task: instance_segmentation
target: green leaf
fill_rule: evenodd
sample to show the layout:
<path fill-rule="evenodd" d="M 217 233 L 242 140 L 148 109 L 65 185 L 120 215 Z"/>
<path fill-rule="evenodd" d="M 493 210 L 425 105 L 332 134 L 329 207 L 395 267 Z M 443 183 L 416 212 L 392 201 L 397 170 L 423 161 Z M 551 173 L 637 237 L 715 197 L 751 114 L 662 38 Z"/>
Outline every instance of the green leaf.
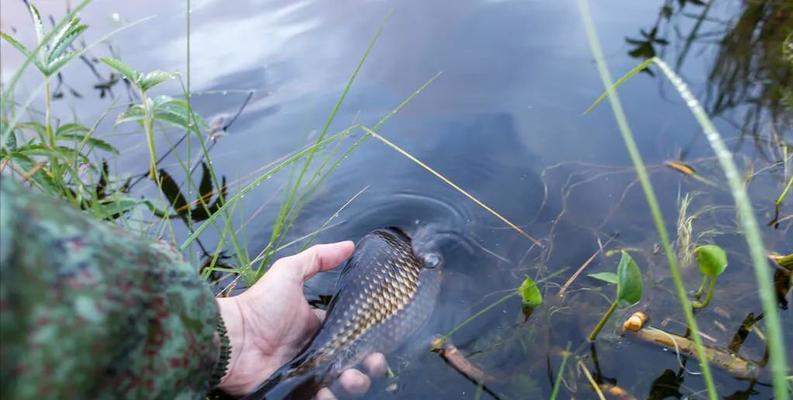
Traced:
<path fill-rule="evenodd" d="M 588 114 L 592 110 L 603 100 L 612 92 L 615 90 L 621 85 L 628 79 L 637 73 L 649 67 L 650 63 L 652 65 L 653 59 L 651 58 L 644 61 L 640 64 L 621 77 L 610 87 L 599 96 L 584 112 L 584 114 Z"/>
<path fill-rule="evenodd" d="M 183 129 L 188 130 L 190 119 L 188 116 L 188 102 L 183 99 L 175 99 L 168 96 L 158 96 L 154 101 L 154 111 L 155 119 L 162 121 Z M 197 126 L 193 125 L 193 131 L 198 132 L 197 127 L 204 130 L 208 128 L 208 124 L 196 113 L 191 110 L 192 120 Z"/>
<path fill-rule="evenodd" d="M 101 139 L 89 135 L 74 133 L 76 134 L 67 133 L 65 134 L 61 134 L 58 136 L 58 140 L 63 140 L 72 141 L 78 143 L 83 143 L 91 147 L 97 148 L 114 154 L 120 154 L 120 152 L 113 146 L 109 143 Z"/>
<path fill-rule="evenodd" d="M 30 53 L 26 46 L 25 46 L 21 43 L 11 36 L 3 32 L 0 32 L 0 38 L 4 39 L 8 42 L 19 51 L 26 57 L 29 57 Z"/>
<path fill-rule="evenodd" d="M 17 149 L 15 153 L 29 157 L 38 156 L 54 157 L 62 160 L 65 162 L 69 162 L 73 159 L 78 159 L 82 162 L 87 164 L 90 166 L 91 164 L 87 157 L 73 149 L 63 146 L 57 146 L 53 148 L 49 146 L 40 144 L 28 144 Z"/>
<path fill-rule="evenodd" d="M 617 299 L 632 304 L 637 302 L 641 299 L 642 291 L 642 283 L 641 272 L 638 266 L 630 255 L 625 251 L 621 251 L 622 255 L 617 270 L 618 284 L 617 295 Z"/>
<path fill-rule="evenodd" d="M 79 23 L 79 18 L 75 16 L 51 39 L 52 46 L 47 57 L 47 62 L 50 63 L 61 55 L 73 42 L 79 35 L 87 29 L 87 25 Z"/>
<path fill-rule="evenodd" d="M 37 43 L 41 43 L 44 37 L 43 29 L 43 25 L 40 14 L 36 7 L 32 3 L 28 2 L 29 9 L 34 23 L 34 26 L 37 39 Z"/>
<path fill-rule="evenodd" d="M 188 105 L 186 101 L 181 99 L 175 99 L 169 96 L 162 95 L 154 98 L 152 104 L 154 120 L 160 121 L 185 130 L 188 130 Z M 142 122 L 145 114 L 142 105 L 136 104 L 131 107 L 117 117 L 116 124 L 135 121 Z M 199 129 L 198 131 L 194 125 L 192 131 L 198 133 L 201 129 L 205 130 L 208 129 L 208 123 L 196 113 L 192 112 L 192 117 Z"/>
<path fill-rule="evenodd" d="M 124 196 L 124 197 L 115 198 L 103 201 L 100 204 L 97 211 L 96 216 L 101 219 L 115 219 L 128 212 L 142 203 L 140 200 L 133 198 Z"/>
<path fill-rule="evenodd" d="M 66 123 L 59 126 L 56 131 L 56 136 L 60 136 L 70 134 L 88 133 L 91 130 L 87 127 L 78 123 Z"/>
<path fill-rule="evenodd" d="M 10 44 L 22 53 L 27 58 L 31 59 L 32 62 L 36 67 L 42 74 L 46 74 L 44 65 L 40 62 L 39 58 L 32 55 L 29 49 L 12 37 L 6 33 L 0 32 L 0 38 L 2 38 L 9 42 Z"/>
<path fill-rule="evenodd" d="M 58 72 L 70 61 L 79 53 L 73 52 L 67 52 L 54 60 L 50 63 L 45 66 L 42 71 L 46 76 L 53 76 Z"/>
<path fill-rule="evenodd" d="M 43 191 L 49 194 L 61 194 L 59 187 L 47 173 L 44 169 L 40 169 L 31 176 L 31 180 L 37 184 Z M 36 162 L 31 158 L 23 154 L 13 152 L 8 156 L 18 165 L 18 169 L 25 171 L 31 171 L 36 166 Z"/>
<path fill-rule="evenodd" d="M 716 245 L 704 245 L 695 248 L 695 251 L 700 270 L 702 274 L 714 279 L 724 272 L 728 264 L 727 256 L 724 250 L 720 247 Z"/>
<path fill-rule="evenodd" d="M 143 91 L 147 91 L 153 87 L 159 84 L 172 79 L 176 78 L 176 74 L 168 72 L 156 70 L 148 73 L 140 79 L 140 86 Z"/>
<path fill-rule="evenodd" d="M 102 62 L 121 74 L 124 77 L 131 83 L 138 85 L 141 77 L 141 73 L 135 70 L 131 67 L 120 60 L 112 57 L 103 57 L 99 59 L 102 61 Z"/>
<path fill-rule="evenodd" d="M 39 137 L 42 142 L 45 142 L 46 135 L 46 127 L 42 124 L 38 122 L 33 121 L 26 122 L 17 124 L 17 127 L 21 129 L 28 129 L 34 131 Z"/>
<path fill-rule="evenodd" d="M 537 306 L 542 304 L 542 295 L 539 289 L 534 281 L 530 278 L 526 277 L 518 289 L 518 293 L 520 294 L 522 300 L 525 305 L 533 306 Z"/>
<path fill-rule="evenodd" d="M 601 272 L 595 273 L 588 274 L 589 277 L 605 282 L 613 284 L 618 284 L 618 277 L 616 273 L 612 272 Z"/>
<path fill-rule="evenodd" d="M 0 119 L 0 152 L 4 152 L 7 150 L 13 150 L 17 148 L 17 142 L 16 133 L 14 130 L 8 129 L 8 124 L 5 119 Z M 5 133 L 5 136 L 2 134 Z"/>

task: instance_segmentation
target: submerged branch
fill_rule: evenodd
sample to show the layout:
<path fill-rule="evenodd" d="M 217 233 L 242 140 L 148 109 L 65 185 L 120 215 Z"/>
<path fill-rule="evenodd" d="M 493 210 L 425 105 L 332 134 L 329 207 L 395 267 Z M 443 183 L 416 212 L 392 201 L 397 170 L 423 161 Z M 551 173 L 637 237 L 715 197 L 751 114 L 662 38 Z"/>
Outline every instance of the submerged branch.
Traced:
<path fill-rule="evenodd" d="M 704 349 L 704 354 L 708 362 L 725 371 L 737 378 L 755 380 L 759 377 L 761 368 L 756 362 L 732 354 L 726 350 L 705 346 Z M 636 337 L 646 342 L 653 343 L 678 352 L 684 355 L 697 358 L 697 353 L 694 348 L 694 343 L 690 339 L 655 328 L 648 327 L 639 330 L 634 333 Z"/>

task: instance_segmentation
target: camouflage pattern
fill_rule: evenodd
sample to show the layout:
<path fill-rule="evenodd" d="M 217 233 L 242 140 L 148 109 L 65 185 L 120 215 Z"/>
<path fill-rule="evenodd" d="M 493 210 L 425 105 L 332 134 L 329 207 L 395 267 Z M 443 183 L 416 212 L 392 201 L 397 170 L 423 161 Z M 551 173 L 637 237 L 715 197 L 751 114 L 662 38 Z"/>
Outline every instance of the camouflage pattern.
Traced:
<path fill-rule="evenodd" d="M 36 193 L 7 177 L 0 177 L 0 381 L 0 399 L 94 398 L 203 398 L 210 388 L 210 377 L 219 357 L 220 343 L 216 331 L 219 315 L 214 297 L 207 286 L 174 248 L 165 244 L 142 240 L 116 226 L 94 220 L 80 211 Z"/>

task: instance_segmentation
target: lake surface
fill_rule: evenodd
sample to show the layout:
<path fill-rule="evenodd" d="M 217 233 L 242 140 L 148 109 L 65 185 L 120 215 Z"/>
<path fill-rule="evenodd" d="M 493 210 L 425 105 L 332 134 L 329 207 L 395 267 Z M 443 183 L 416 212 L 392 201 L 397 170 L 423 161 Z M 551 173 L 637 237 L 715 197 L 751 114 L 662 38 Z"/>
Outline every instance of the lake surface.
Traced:
<path fill-rule="evenodd" d="M 208 120 L 233 122 L 210 151 L 215 169 L 231 181 L 250 182 L 251 173 L 315 140 L 377 28 L 384 28 L 330 128 L 333 133 L 359 122 L 371 127 L 436 74 L 440 76 L 377 131 L 543 241 L 542 249 L 392 149 L 371 137 L 354 150 L 318 189 L 297 220 L 290 239 L 312 233 L 351 199 L 317 241 L 356 239 L 375 227 L 397 225 L 411 230 L 428 225 L 453 233 L 442 240 L 447 272 L 439 303 L 426 334 L 443 334 L 519 285 L 526 275 L 538 280 L 547 300 L 525 322 L 518 297 L 500 304 L 456 332 L 450 339 L 470 360 L 497 379 L 484 392 L 420 343 L 388 357 L 398 377 L 376 382 L 367 398 L 547 398 L 568 342 L 599 381 L 619 386 L 637 398 L 705 398 L 704 387 L 695 359 L 681 366 L 676 354 L 616 333 L 616 326 L 635 309 L 647 309 L 653 325 L 683 335 L 684 321 L 654 226 L 607 102 L 587 114 L 582 113 L 603 91 L 575 1 L 356 2 L 266 1 L 193 1 L 190 42 L 190 85 L 195 109 Z M 790 110 L 771 95 L 773 86 L 793 86 L 792 70 L 768 59 L 774 33 L 793 21 L 791 4 L 718 1 L 706 7 L 693 1 L 627 1 L 592 2 L 592 11 L 609 67 L 616 79 L 654 52 L 676 68 L 701 100 L 734 152 L 741 169 L 757 173 L 748 187 L 761 224 L 773 219 L 773 203 L 787 180 L 776 141 L 792 142 Z M 681 197 L 694 196 L 688 212 L 699 213 L 693 227 L 700 243 L 715 243 L 727 249 L 731 264 L 717 284 L 713 305 L 697 314 L 706 344 L 725 348 L 747 314 L 761 312 L 745 242 L 737 227 L 732 198 L 710 148 L 690 111 L 658 70 L 637 74 L 618 90 L 670 230 L 675 227 Z M 187 76 L 186 3 L 150 1 L 92 3 L 83 13 L 89 44 L 122 23 L 151 17 L 92 50 L 94 57 L 114 54 L 140 70 L 176 70 Z M 583 275 L 571 284 L 563 301 L 555 296 L 571 275 L 599 248 L 598 240 L 608 249 L 630 247 L 644 274 L 645 295 L 638 306 L 618 310 L 596 344 L 596 365 L 585 338 L 613 298 L 615 289 Z M 246 196 L 234 213 L 245 223 L 244 235 L 252 255 L 265 247 L 292 171 L 288 168 Z M 67 90 L 57 106 L 74 108 L 82 120 L 92 121 L 111 106 L 120 111 L 129 100 L 123 84 L 102 99 L 92 87 L 99 78 L 78 62 L 64 72 L 65 82 L 83 96 L 79 99 Z M 125 152 L 112 168 L 130 173 L 145 171 L 148 157 L 142 134 L 130 126 L 103 123 L 108 135 Z M 738 380 L 717 368 L 714 372 L 720 394 L 731 399 L 771 398 L 767 376 L 756 383 Z M 762 226 L 767 249 L 784 254 L 793 251 L 791 218 L 776 226 Z M 23 3 L 3 2 L 3 31 L 15 28 L 21 39 L 33 40 Z M 571 357 L 560 398 L 596 398 Z M 714 185 L 710 186 L 664 166 L 666 160 L 686 161 Z M 597 255 L 585 272 L 614 271 L 618 257 Z M 751 334 L 740 354 L 755 360 L 763 359 L 763 342 Z M 331 292 L 334 278 L 326 276 L 309 283 L 311 296 Z M 182 145 L 160 165 L 180 177 L 177 155 L 185 158 L 189 151 Z M 21 58 L 3 42 L 4 75 L 18 67 Z M 696 266 L 689 265 L 682 271 L 689 290 L 695 290 L 700 278 Z M 747 46 L 735 42 L 752 31 L 747 24 L 770 35 Z M 793 343 L 791 312 L 781 309 L 787 347 Z M 63 15 L 63 3 L 42 4 L 44 14 Z M 161 150 L 182 136 L 176 129 L 159 140 Z M 211 249 L 219 239 L 211 228 L 202 240 Z M 164 85 L 160 92 L 179 96 L 180 88 Z M 142 194 L 157 193 L 151 184 L 137 187 Z M 187 228 L 177 224 L 177 236 L 185 237 Z M 31 91 L 38 81 L 31 79 L 22 84 Z M 364 136 L 358 129 L 345 144 Z M 96 63 L 102 77 L 108 70 Z"/>

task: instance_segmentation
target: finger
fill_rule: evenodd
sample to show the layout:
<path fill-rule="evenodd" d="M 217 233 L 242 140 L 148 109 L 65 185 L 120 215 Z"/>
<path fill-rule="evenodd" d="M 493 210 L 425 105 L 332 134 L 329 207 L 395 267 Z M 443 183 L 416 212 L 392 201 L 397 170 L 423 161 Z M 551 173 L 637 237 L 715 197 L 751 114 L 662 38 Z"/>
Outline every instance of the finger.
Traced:
<path fill-rule="evenodd" d="M 381 353 L 373 353 L 364 358 L 363 365 L 366 370 L 368 375 L 374 377 L 381 377 L 385 375 L 387 371 L 388 367 L 386 357 Z"/>
<path fill-rule="evenodd" d="M 343 372 L 337 381 L 344 391 L 352 395 L 361 395 L 366 393 L 369 389 L 371 382 L 368 376 L 356 369 L 348 369 Z"/>
<path fill-rule="evenodd" d="M 315 397 L 315 400 L 337 400 L 337 397 L 333 394 L 331 390 L 327 388 L 323 388 L 318 391 L 318 392 Z"/>
<path fill-rule="evenodd" d="M 321 309 L 313 308 L 312 309 L 313 312 L 319 320 L 320 322 L 324 321 L 326 315 L 326 311 Z"/>
<path fill-rule="evenodd" d="M 299 274 L 300 279 L 304 281 L 310 278 L 319 272 L 328 270 L 334 268 L 350 256 L 354 249 L 354 244 L 350 240 L 336 243 L 315 245 L 304 251 L 295 255 L 278 260 L 273 266 L 273 268 Z"/>

